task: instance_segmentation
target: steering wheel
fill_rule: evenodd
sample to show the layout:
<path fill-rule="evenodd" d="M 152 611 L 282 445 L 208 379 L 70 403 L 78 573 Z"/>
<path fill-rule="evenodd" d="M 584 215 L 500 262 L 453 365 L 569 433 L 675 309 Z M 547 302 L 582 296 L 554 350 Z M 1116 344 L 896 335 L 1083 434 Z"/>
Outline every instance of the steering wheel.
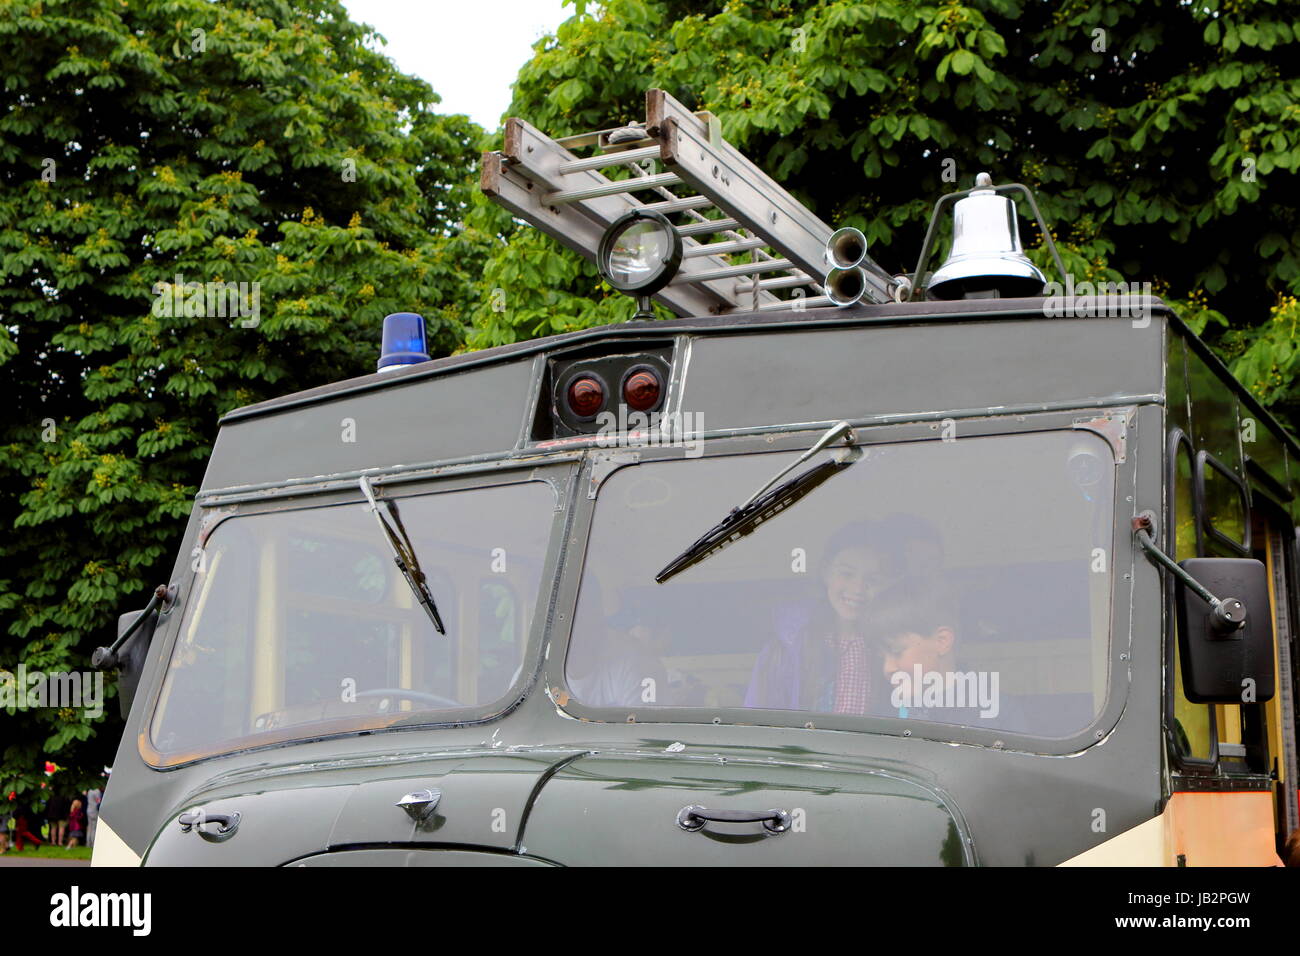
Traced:
<path fill-rule="evenodd" d="M 355 695 L 358 699 L 365 698 L 379 698 L 392 697 L 430 704 L 443 708 L 459 708 L 463 706 L 460 702 L 434 694 L 417 691 L 392 688 L 379 688 L 359 692 Z"/>

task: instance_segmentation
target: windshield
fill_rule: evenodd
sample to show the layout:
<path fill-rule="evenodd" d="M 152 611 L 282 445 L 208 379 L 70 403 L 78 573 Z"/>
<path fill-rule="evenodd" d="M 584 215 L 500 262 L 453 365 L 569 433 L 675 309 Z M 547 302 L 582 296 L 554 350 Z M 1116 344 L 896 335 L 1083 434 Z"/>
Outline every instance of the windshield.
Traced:
<path fill-rule="evenodd" d="M 218 525 L 204 547 L 152 722 L 152 745 L 168 762 L 275 740 L 419 719 L 437 711 L 483 709 L 502 699 L 519 676 L 555 506 L 554 492 L 547 483 L 531 482 L 392 498 L 448 629 L 440 635 L 401 575 L 367 504 L 349 504 L 231 517 Z"/>
<path fill-rule="evenodd" d="M 1114 461 L 1108 443 L 1089 431 L 1050 432 L 867 446 L 862 459 L 794 507 L 664 584 L 654 584 L 654 572 L 792 454 L 720 456 L 649 463 L 618 469 L 600 488 L 566 666 L 569 687 L 579 703 L 642 713 L 658 707 L 744 708 L 928 721 L 1063 738 L 1088 727 L 1106 699 Z"/>

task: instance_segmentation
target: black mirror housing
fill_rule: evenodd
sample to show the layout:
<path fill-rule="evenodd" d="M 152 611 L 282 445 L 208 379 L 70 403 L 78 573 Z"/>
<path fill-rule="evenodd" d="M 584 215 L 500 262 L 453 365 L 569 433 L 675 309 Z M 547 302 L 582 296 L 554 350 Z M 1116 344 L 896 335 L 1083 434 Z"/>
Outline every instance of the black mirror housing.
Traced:
<path fill-rule="evenodd" d="M 1184 692 L 1188 700 L 1195 703 L 1246 703 L 1270 701 L 1275 692 L 1272 618 L 1266 566 L 1258 560 L 1245 558 L 1194 558 L 1179 562 L 1181 567 L 1215 597 L 1226 604 L 1233 598 L 1245 606 L 1245 622 L 1236 630 L 1228 630 L 1217 620 L 1209 604 L 1181 581 L 1177 581 L 1175 594 L 1180 658 Z"/>
<path fill-rule="evenodd" d="M 158 619 L 158 613 L 151 613 L 141 624 L 139 628 L 117 651 L 117 665 L 119 669 L 118 696 L 121 716 L 124 720 L 128 717 L 143 671 Z M 143 609 L 119 615 L 117 634 L 119 638 L 142 613 Z"/>

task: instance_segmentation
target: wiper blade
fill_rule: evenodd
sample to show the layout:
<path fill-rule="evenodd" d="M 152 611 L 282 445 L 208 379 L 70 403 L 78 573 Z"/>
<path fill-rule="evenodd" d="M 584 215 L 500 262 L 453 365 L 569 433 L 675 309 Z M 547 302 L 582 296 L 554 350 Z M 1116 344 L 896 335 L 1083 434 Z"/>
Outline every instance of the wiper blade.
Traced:
<path fill-rule="evenodd" d="M 368 478 L 361 475 L 359 485 L 368 501 L 394 557 L 395 563 L 419 604 L 423 607 L 439 634 L 447 633 L 413 548 L 392 502 L 385 502 L 396 525 L 396 531 L 382 515 Z"/>
<path fill-rule="evenodd" d="M 765 484 L 745 502 L 737 507 L 655 575 L 656 582 L 663 583 L 682 571 L 702 561 L 753 532 L 759 526 L 804 497 L 835 474 L 853 464 L 861 455 L 861 450 L 853 447 L 854 432 L 847 422 L 840 422 L 823 435 L 816 444 Z M 848 448 L 846 454 L 819 464 L 782 483 L 777 484 L 784 476 L 840 438 L 844 438 Z"/>

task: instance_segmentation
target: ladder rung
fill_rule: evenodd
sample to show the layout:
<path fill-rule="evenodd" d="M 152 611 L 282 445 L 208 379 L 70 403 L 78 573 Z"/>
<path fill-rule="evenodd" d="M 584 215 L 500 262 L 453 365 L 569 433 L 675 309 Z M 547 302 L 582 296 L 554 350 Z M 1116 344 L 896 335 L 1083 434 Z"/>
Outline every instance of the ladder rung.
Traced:
<path fill-rule="evenodd" d="M 698 195 L 674 200 L 647 204 L 641 207 L 646 210 L 665 214 L 691 209 L 705 208 L 713 205 L 712 200 L 705 196 Z"/>
<path fill-rule="evenodd" d="M 675 173 L 662 173 L 654 175 L 609 182 L 598 185 L 576 189 L 562 190 L 551 193 L 546 197 L 549 203 L 566 203 L 636 191 L 661 186 L 673 185 L 682 182 Z"/>
<path fill-rule="evenodd" d="M 595 156 L 561 164 L 558 171 L 562 174 L 566 174 L 588 170 L 605 168 L 620 165 L 628 165 L 647 158 L 659 159 L 660 148 L 657 144 L 648 147 L 620 152 Z"/>
<path fill-rule="evenodd" d="M 756 248 L 766 245 L 766 241 L 758 237 L 749 239 L 702 244 L 686 248 L 683 253 L 684 258 L 718 254 L 728 254 Z"/>
<path fill-rule="evenodd" d="M 682 283 L 693 283 L 731 277 L 750 275 L 791 268 L 792 264 L 789 259 L 775 259 L 753 263 L 748 263 L 700 272 L 692 275 L 679 277 Z"/>
<path fill-rule="evenodd" d="M 808 285 L 814 282 L 813 278 L 801 272 L 794 275 L 762 280 L 758 282 L 759 289 L 766 290 L 785 288 L 791 288 Z M 736 283 L 736 292 L 747 292 L 752 291 L 753 285 L 752 281 L 743 283 Z"/>
<path fill-rule="evenodd" d="M 709 234 L 734 229 L 741 224 L 736 220 L 729 217 L 715 220 L 709 220 L 705 222 L 700 222 L 678 227 L 677 231 L 682 237 Z"/>

